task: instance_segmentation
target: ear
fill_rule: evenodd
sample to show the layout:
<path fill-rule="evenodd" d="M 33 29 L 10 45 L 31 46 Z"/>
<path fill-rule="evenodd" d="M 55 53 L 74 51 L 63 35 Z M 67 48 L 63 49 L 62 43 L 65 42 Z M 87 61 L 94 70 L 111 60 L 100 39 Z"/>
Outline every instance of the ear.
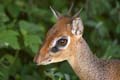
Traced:
<path fill-rule="evenodd" d="M 83 35 L 83 27 L 84 29 L 82 22 L 80 18 L 76 18 L 74 19 L 73 19 L 71 27 L 71 30 L 72 34 L 79 38 Z"/>

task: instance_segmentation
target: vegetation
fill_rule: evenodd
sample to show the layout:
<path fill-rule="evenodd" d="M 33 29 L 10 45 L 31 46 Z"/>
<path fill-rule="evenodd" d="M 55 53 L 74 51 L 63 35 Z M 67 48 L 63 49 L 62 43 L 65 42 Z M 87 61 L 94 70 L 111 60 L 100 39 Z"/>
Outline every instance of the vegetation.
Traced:
<path fill-rule="evenodd" d="M 85 27 L 84 36 L 84 37 L 87 41 L 91 49 L 95 54 L 101 58 L 108 59 L 114 58 L 115 59 L 120 59 L 120 0 L 73 0 L 75 1 L 69 0 L 62 0 L 64 1 L 58 0 L 0 0 L 0 80 L 79 80 L 72 70 L 68 63 L 67 62 L 63 62 L 49 65 L 45 66 L 37 66 L 33 63 L 33 59 L 34 55 L 38 52 L 39 48 L 43 41 L 46 33 L 48 29 L 52 27 L 56 20 L 49 8 L 50 4 L 52 6 L 62 13 L 66 13 L 72 2 L 75 2 L 75 5 L 72 13 L 73 13 L 77 12 L 80 8 L 84 8 L 83 9 L 80 15 L 83 21 Z"/>

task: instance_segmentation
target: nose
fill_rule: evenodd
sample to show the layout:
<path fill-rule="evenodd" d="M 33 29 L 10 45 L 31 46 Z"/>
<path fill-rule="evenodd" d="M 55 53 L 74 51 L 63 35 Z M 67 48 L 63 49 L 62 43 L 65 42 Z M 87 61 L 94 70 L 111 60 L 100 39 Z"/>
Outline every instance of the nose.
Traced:
<path fill-rule="evenodd" d="M 37 64 L 39 63 L 39 58 L 38 57 L 40 56 L 36 55 L 33 60 L 34 63 Z"/>

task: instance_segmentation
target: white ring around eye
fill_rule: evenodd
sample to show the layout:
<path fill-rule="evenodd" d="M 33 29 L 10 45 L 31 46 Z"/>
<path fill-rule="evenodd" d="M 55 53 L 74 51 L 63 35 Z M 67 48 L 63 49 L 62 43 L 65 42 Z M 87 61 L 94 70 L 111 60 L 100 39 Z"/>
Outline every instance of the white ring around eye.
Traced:
<path fill-rule="evenodd" d="M 66 39 L 68 40 L 67 44 L 63 47 L 59 47 L 59 49 L 66 49 L 70 43 L 70 37 L 68 35 Z"/>
<path fill-rule="evenodd" d="M 70 43 L 70 36 L 65 36 L 68 41 L 66 45 L 62 47 L 59 47 L 59 49 L 66 49 Z M 63 37 L 63 36 L 55 39 L 54 40 L 52 43 L 50 47 L 51 47 L 51 48 L 55 46 L 57 41 Z"/>
<path fill-rule="evenodd" d="M 52 42 L 50 48 L 54 47 L 56 44 L 56 40 L 57 42 L 58 38 L 55 38 Z"/>

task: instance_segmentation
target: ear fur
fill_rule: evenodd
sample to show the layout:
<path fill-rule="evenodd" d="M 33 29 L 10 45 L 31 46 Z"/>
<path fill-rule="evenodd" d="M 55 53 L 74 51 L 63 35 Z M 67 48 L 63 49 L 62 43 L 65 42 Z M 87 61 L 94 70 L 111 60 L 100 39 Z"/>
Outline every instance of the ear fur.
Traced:
<path fill-rule="evenodd" d="M 73 19 L 71 27 L 72 27 L 71 30 L 72 34 L 79 38 L 82 36 L 83 32 L 83 27 L 84 29 L 82 22 L 80 18 L 76 18 L 74 19 Z"/>

